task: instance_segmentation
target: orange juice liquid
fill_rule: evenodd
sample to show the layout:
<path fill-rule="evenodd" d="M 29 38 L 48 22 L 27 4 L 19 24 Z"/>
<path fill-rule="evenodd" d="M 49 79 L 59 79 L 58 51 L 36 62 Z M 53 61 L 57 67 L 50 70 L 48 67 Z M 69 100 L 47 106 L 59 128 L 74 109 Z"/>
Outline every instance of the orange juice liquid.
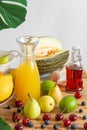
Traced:
<path fill-rule="evenodd" d="M 29 93 L 32 98 L 38 99 L 40 96 L 40 78 L 37 66 L 35 62 L 32 61 L 28 62 L 30 61 L 26 61 L 20 64 L 19 65 L 18 69 L 17 70 L 15 81 L 15 89 L 14 87 L 15 91 L 15 94 L 17 98 L 21 100 L 24 104 L 29 100 L 28 93 Z"/>

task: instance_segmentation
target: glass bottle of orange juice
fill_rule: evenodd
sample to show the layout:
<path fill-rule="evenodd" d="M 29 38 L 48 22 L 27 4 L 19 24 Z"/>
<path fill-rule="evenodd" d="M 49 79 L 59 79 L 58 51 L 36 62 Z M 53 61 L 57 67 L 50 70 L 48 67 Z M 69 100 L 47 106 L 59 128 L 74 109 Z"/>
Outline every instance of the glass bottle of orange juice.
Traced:
<path fill-rule="evenodd" d="M 17 42 L 19 43 L 20 49 L 20 61 L 19 65 L 17 69 L 15 81 L 15 84 L 14 91 L 17 98 L 18 99 L 19 99 L 25 104 L 29 99 L 28 94 L 30 94 L 30 96 L 36 99 L 38 99 L 40 96 L 40 77 L 36 62 L 34 58 L 34 50 L 37 45 L 39 42 L 39 38 L 30 36 L 22 36 L 17 38 Z"/>

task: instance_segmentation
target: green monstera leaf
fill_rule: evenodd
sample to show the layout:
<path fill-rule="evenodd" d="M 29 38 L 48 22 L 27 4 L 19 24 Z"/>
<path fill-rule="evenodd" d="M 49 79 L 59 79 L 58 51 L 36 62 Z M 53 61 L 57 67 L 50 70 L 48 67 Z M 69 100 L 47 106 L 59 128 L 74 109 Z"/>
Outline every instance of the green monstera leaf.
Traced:
<path fill-rule="evenodd" d="M 8 123 L 1 117 L 0 118 L 0 130 L 12 130 L 12 129 Z"/>
<path fill-rule="evenodd" d="M 16 28 L 25 21 L 25 17 L 27 12 L 26 6 L 27 8 L 27 0 L 0 0 L 0 30 L 8 28 Z"/>

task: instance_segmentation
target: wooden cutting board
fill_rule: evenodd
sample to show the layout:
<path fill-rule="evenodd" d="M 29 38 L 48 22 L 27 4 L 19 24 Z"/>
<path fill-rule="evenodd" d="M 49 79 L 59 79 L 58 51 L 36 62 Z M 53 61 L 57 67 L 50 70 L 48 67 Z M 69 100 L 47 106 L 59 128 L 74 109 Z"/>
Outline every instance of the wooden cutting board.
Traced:
<path fill-rule="evenodd" d="M 83 84 L 84 88 L 82 92 L 82 98 L 80 99 L 78 99 L 78 105 L 77 109 L 73 112 L 72 113 L 76 114 L 78 116 L 78 120 L 74 122 L 71 123 L 76 123 L 78 128 L 78 129 L 75 130 L 84 130 L 83 127 L 84 122 L 87 122 L 87 118 L 86 120 L 83 120 L 83 116 L 86 115 L 87 115 L 87 76 L 84 76 L 83 80 Z M 8 101 L 3 104 L 0 105 L 0 115 L 5 121 L 9 123 L 9 124 L 12 128 L 12 130 L 14 130 L 15 123 L 12 120 L 12 113 L 18 110 L 17 109 L 15 106 L 15 101 L 14 94 Z M 51 115 L 51 119 L 50 121 L 51 123 L 44 129 L 47 130 L 53 130 L 53 126 L 54 124 L 58 124 L 59 125 L 59 129 L 58 130 L 71 130 L 71 129 L 69 126 L 68 129 L 65 127 L 64 126 L 62 121 L 55 121 L 55 115 L 60 112 L 58 107 L 57 105 L 53 111 L 49 113 Z M 32 128 L 24 127 L 24 130 L 41 130 L 41 124 L 45 122 L 42 119 L 42 117 L 44 113 L 41 113 L 40 117 L 39 118 L 35 120 L 30 120 L 34 123 L 34 127 Z M 74 95 L 74 93 L 67 93 L 64 89 L 63 92 L 62 90 L 63 96 L 70 95 Z M 4 107 L 7 107 L 9 104 L 12 105 L 12 108 L 9 110 Z M 67 114 L 64 114 L 64 118 L 68 118 L 71 113 Z M 86 102 L 86 105 L 85 106 L 81 106 L 81 102 L 84 101 Z M 83 109 L 83 113 L 79 113 L 79 109 Z M 23 117 L 22 113 L 21 115 L 21 119 L 20 123 L 22 121 Z"/>

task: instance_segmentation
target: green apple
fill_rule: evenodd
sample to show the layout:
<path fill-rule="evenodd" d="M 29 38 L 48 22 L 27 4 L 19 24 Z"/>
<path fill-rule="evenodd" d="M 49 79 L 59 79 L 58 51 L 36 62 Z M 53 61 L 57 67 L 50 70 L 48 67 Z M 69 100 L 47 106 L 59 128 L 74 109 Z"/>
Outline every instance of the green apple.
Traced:
<path fill-rule="evenodd" d="M 4 64 L 8 62 L 9 58 L 9 56 L 8 55 L 4 55 L 0 57 L 0 64 Z"/>
<path fill-rule="evenodd" d="M 32 98 L 31 98 L 29 95 L 30 99 L 24 106 L 23 113 L 24 111 L 24 116 L 29 118 L 30 119 L 36 119 L 38 116 L 39 118 L 39 116 L 41 112 L 40 106 L 39 105 L 36 99 Z"/>
<path fill-rule="evenodd" d="M 55 105 L 55 101 L 54 100 L 51 96 L 47 95 L 43 95 L 45 96 L 41 96 L 38 101 L 39 104 L 42 112 L 50 112 L 54 109 Z"/>

